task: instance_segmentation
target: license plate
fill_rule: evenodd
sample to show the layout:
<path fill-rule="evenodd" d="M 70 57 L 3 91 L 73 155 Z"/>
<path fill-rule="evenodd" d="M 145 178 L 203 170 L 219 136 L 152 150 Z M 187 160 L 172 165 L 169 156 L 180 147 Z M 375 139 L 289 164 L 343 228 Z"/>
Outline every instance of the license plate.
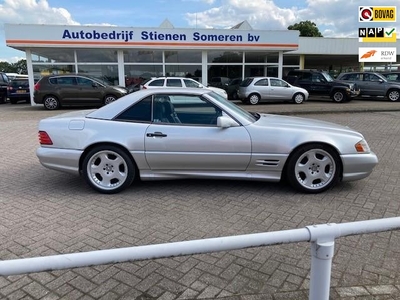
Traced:
<path fill-rule="evenodd" d="M 17 90 L 16 93 L 26 93 L 26 90 Z"/>

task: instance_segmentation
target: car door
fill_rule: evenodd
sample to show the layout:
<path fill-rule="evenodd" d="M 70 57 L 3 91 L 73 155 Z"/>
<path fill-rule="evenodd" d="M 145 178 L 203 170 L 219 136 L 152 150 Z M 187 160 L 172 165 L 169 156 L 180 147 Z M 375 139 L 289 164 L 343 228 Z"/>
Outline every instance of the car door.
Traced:
<path fill-rule="evenodd" d="M 363 83 L 361 87 L 360 88 L 362 92 L 363 95 L 376 96 L 385 96 L 385 83 L 382 78 L 381 78 L 375 74 L 369 73 L 364 73 Z"/>
<path fill-rule="evenodd" d="M 84 104 L 97 104 L 102 102 L 105 88 L 103 85 L 88 78 L 82 77 L 77 77 L 77 94 L 79 94 L 79 99 L 76 99 L 77 102 Z"/>
<path fill-rule="evenodd" d="M 51 79 L 51 81 L 56 83 L 55 87 L 58 95 L 62 104 L 66 104 L 69 105 L 77 103 L 80 99 L 80 94 L 76 91 L 78 91 L 77 85 L 76 78 L 75 76 L 59 76 L 57 77 L 53 77 L 57 80 Z"/>
<path fill-rule="evenodd" d="M 248 131 L 242 126 L 232 127 L 223 129 L 217 126 L 217 117 L 225 113 L 206 99 L 196 95 L 184 95 L 158 95 L 153 98 L 153 121 L 146 131 L 145 137 L 145 153 L 147 162 L 151 169 L 155 171 L 192 172 L 201 171 L 245 171 L 248 165 L 251 157 L 251 141 Z"/>
<path fill-rule="evenodd" d="M 279 100 L 291 99 L 292 97 L 292 90 L 288 85 L 287 83 L 280 79 L 276 78 L 270 78 L 270 83 L 271 87 L 270 92 L 270 99 Z"/>
<path fill-rule="evenodd" d="M 264 78 L 260 79 L 255 78 L 254 86 L 254 90 L 258 92 L 260 95 L 262 100 L 264 100 L 269 99 L 270 93 L 271 88 L 269 83 L 268 78 Z"/>

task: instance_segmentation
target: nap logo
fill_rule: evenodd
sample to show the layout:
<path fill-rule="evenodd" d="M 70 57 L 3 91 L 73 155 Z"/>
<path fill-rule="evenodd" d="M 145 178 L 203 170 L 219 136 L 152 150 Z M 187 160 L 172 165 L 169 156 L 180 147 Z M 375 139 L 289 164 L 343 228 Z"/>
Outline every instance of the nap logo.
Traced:
<path fill-rule="evenodd" d="M 375 27 L 373 28 L 359 28 L 358 30 L 359 42 L 396 42 L 397 35 L 396 34 L 396 28 L 394 27 Z"/>
<path fill-rule="evenodd" d="M 359 22 L 396 22 L 396 6 L 359 6 Z"/>
<path fill-rule="evenodd" d="M 360 47 L 359 50 L 359 62 L 396 62 L 396 47 L 377 47 L 373 48 L 365 47 Z"/>

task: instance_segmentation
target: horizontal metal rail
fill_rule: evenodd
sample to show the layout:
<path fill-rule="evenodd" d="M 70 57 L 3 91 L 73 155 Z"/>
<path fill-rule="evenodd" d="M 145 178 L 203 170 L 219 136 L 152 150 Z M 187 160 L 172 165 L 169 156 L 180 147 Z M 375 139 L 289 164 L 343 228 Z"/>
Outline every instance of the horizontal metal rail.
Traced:
<path fill-rule="evenodd" d="M 178 242 L 122 248 L 38 257 L 0 261 L 0 275 L 4 276 L 73 268 L 140 260 L 162 258 L 242 249 L 253 247 L 301 242 L 311 242 L 312 257 L 311 266 L 310 299 L 320 300 L 329 299 L 330 278 L 332 261 L 334 250 L 334 240 L 339 237 L 400 229 L 400 217 L 380 219 L 337 224 L 336 223 L 306 226 L 306 228 L 260 233 Z"/>

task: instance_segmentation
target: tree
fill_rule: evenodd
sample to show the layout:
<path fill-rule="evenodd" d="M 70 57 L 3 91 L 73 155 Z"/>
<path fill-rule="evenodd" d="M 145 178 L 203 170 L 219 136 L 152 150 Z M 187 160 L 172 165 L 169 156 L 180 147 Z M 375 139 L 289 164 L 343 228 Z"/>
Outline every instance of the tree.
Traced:
<path fill-rule="evenodd" d="M 306 21 L 301 21 L 300 23 L 296 23 L 293 25 L 288 26 L 287 30 L 296 30 L 300 31 L 300 36 L 305 37 L 323 37 L 321 33 L 314 22 L 308 20 Z"/>
<path fill-rule="evenodd" d="M 14 73 L 23 74 L 27 74 L 27 64 L 25 59 L 22 59 L 15 63 L 11 63 L 3 61 L 0 62 L 0 71 L 8 73 Z"/>

